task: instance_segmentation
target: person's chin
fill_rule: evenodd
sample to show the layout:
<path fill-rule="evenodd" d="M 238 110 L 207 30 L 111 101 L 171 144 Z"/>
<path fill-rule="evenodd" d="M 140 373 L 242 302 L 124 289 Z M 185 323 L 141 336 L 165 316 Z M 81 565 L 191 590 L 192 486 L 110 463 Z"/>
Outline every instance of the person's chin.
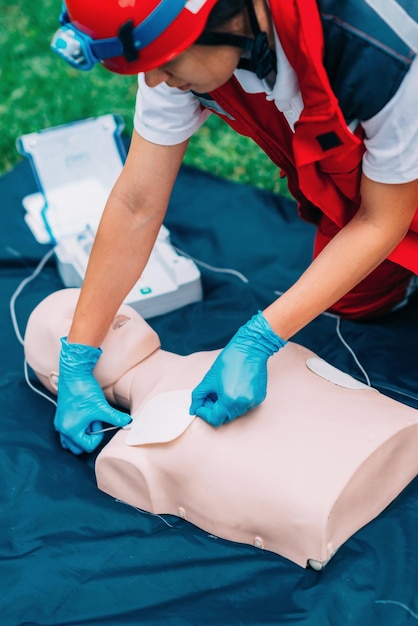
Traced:
<path fill-rule="evenodd" d="M 176 88 L 179 89 L 181 91 L 186 92 L 191 90 L 192 89 L 192 85 L 190 84 L 186 84 L 178 87 Z"/>

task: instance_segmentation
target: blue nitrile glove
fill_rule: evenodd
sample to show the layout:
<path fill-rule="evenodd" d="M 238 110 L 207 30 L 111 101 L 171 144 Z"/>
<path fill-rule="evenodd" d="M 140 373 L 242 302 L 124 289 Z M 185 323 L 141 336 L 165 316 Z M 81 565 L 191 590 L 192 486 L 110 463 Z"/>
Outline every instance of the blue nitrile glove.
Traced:
<path fill-rule="evenodd" d="M 267 383 L 267 359 L 288 342 L 276 335 L 260 310 L 245 325 L 240 328 L 220 354 L 202 381 L 193 391 L 190 411 L 191 415 L 197 415 L 213 426 L 219 426 L 240 416 L 263 401 L 266 395 Z"/>
<path fill-rule="evenodd" d="M 62 446 L 75 454 L 92 451 L 101 443 L 104 433 L 90 434 L 102 428 L 102 421 L 118 427 L 123 427 L 131 421 L 130 415 L 116 410 L 109 405 L 99 384 L 93 375 L 93 370 L 103 350 L 81 344 L 69 343 L 66 338 L 62 338 L 59 367 L 58 400 L 54 423 L 55 429 L 59 432 Z"/>

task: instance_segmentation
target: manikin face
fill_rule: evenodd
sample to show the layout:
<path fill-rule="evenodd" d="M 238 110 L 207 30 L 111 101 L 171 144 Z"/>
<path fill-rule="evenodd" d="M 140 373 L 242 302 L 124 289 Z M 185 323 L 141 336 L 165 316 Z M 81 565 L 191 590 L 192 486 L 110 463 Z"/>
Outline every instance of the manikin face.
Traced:
<path fill-rule="evenodd" d="M 78 299 L 80 290 L 67 288 L 51 294 L 37 305 L 29 317 L 25 335 L 25 354 L 27 362 L 50 391 L 56 392 L 57 388 L 60 349 L 61 345 L 60 338 L 67 335 Z M 161 346 L 158 335 L 138 313 L 128 305 L 122 304 L 101 344 L 105 358 L 101 358 L 95 369 L 95 374 L 103 387 L 113 384 L 120 375 L 149 356 Z"/>
<path fill-rule="evenodd" d="M 155 87 L 164 82 L 170 87 L 174 87 L 184 91 L 194 90 L 199 93 L 207 93 L 225 84 L 232 76 L 239 62 L 241 50 L 235 47 L 223 45 L 219 46 L 212 46 L 194 45 L 161 67 L 145 72 L 145 82 L 150 87 Z"/>

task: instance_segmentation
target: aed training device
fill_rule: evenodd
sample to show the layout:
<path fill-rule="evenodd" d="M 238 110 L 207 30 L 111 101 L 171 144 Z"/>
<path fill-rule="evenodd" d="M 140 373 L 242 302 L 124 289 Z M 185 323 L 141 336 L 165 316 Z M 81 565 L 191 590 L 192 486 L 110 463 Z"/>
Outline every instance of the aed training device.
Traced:
<path fill-rule="evenodd" d="M 171 244 L 167 228 L 163 225 L 160 230 L 158 237 L 149 260 L 140 278 L 124 300 L 128 304 L 134 308 L 146 319 L 177 309 L 188 304 L 202 299 L 202 293 L 200 273 L 194 262 L 182 256 L 178 255 Z M 68 287 L 81 287 L 95 234 L 95 229 L 88 224 L 84 231 L 79 234 L 63 238 L 57 245 L 55 249 L 58 269 L 64 284 Z"/>
<path fill-rule="evenodd" d="M 54 244 L 59 275 L 66 287 L 80 287 L 83 281 L 90 253 L 99 221 L 108 196 L 122 169 L 126 154 L 121 136 L 124 126 L 123 120 L 118 116 L 109 114 L 35 132 L 19 137 L 16 143 L 18 151 L 29 159 L 40 191 L 29 195 L 22 200 L 25 211 L 25 221 L 39 243 Z M 202 299 L 202 292 L 200 272 L 193 261 L 177 253 L 171 243 L 169 230 L 163 225 L 143 273 L 125 300 L 145 318 L 157 316 Z"/>

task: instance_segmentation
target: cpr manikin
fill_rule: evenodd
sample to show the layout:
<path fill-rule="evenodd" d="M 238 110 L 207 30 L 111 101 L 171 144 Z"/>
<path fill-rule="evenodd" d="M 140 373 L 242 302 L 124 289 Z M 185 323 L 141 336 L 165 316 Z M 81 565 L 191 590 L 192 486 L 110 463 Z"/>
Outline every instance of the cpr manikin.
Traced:
<path fill-rule="evenodd" d="M 308 564 L 320 569 L 350 536 L 380 513 L 418 473 L 418 412 L 387 397 L 333 368 L 304 347 L 290 342 L 267 362 L 269 377 L 267 398 L 263 403 L 241 418 L 217 428 L 187 414 L 191 393 L 220 351 L 202 352 L 181 356 L 161 350 L 158 336 L 133 308 L 123 304 L 102 344 L 103 352 L 94 372 L 110 402 L 129 409 L 133 420 L 130 429 L 119 430 L 97 456 L 95 469 L 98 487 L 112 496 L 149 512 L 181 516 L 211 534 L 273 551 L 304 567 Z M 68 333 L 79 289 L 67 289 L 52 294 L 39 304 L 29 318 L 25 339 L 26 359 L 44 385 L 54 393 L 57 387 L 60 338 Z"/>

